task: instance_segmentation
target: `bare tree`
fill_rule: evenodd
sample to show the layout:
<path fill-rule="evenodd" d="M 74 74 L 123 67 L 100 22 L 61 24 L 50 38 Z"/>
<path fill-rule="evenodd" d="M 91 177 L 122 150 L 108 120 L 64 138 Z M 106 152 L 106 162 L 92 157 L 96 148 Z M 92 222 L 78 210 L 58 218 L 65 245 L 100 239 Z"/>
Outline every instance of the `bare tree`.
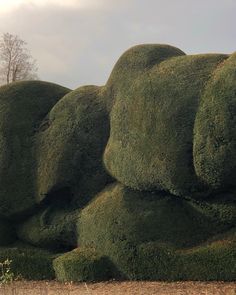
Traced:
<path fill-rule="evenodd" d="M 13 35 L 8 33 L 4 33 L 0 39 L 0 78 L 1 84 L 8 84 L 15 81 L 24 80 L 33 80 L 37 79 L 37 70 L 36 61 L 31 55 L 29 51 L 26 46 L 27 44 L 24 40 L 20 39 L 17 35 Z"/>

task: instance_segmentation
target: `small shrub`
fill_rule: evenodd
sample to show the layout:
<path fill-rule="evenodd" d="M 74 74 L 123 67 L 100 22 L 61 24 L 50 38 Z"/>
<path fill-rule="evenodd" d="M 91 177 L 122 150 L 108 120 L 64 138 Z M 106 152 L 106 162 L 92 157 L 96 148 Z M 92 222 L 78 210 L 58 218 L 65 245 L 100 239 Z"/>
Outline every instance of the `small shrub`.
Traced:
<path fill-rule="evenodd" d="M 9 283 L 11 283 L 14 279 L 14 274 L 11 269 L 11 266 L 12 260 L 6 259 L 5 261 L 1 262 L 0 263 L 0 283 L 4 284 Z"/>

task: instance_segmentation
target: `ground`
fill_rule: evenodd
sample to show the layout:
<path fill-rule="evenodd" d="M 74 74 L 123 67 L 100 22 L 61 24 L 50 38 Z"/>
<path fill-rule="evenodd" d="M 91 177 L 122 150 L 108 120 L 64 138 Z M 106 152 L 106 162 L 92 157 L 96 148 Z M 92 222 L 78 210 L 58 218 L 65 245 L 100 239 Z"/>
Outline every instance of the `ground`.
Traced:
<path fill-rule="evenodd" d="M 48 281 L 32 282 L 19 281 L 9 285 L 0 285 L 0 295 L 24 295 L 28 294 L 33 295 L 82 295 L 131 295 L 186 295 L 184 294 L 193 295 L 236 295 L 236 283 L 214 282 L 177 282 L 173 283 L 159 282 L 111 282 L 113 281 L 107 282 L 95 283 L 85 284 L 87 283 L 73 284 L 68 283 L 66 284 L 58 283 L 54 281 L 46 282 Z"/>

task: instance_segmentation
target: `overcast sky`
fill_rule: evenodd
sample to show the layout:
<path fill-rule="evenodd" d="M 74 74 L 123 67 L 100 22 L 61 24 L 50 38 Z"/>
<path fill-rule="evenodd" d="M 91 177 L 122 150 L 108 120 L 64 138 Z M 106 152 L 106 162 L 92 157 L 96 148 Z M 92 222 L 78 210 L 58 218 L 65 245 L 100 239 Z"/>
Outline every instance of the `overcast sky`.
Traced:
<path fill-rule="evenodd" d="M 27 42 L 31 53 L 38 60 L 39 75 L 42 80 L 54 82 L 74 89 L 81 85 L 92 84 L 101 85 L 105 83 L 116 61 L 125 50 L 134 45 L 144 43 L 161 43 L 170 44 L 180 48 L 188 54 L 211 52 L 231 53 L 236 50 L 236 0 L 94 0 L 0 0 L 0 33 L 7 32 L 18 35 Z"/>

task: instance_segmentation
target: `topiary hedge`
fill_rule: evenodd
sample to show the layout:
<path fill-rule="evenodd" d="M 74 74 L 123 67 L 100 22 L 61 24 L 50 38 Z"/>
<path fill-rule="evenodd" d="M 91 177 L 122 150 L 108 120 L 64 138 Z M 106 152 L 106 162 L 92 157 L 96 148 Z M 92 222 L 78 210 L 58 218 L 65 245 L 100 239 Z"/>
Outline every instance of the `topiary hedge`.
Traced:
<path fill-rule="evenodd" d="M 10 267 L 11 272 L 13 272 L 15 277 L 19 277 L 29 280 L 34 280 L 55 279 L 55 274 L 53 269 L 52 262 L 58 255 L 54 253 L 27 245 L 19 242 L 11 246 L 5 247 L 0 247 L 0 262 L 4 262 L 8 259 L 12 261 Z"/>
<path fill-rule="evenodd" d="M 60 281 L 71 281 L 75 282 L 88 281 L 103 281 L 111 279 L 114 272 L 112 264 L 107 257 L 99 255 L 93 248 L 77 248 L 72 251 L 62 255 L 57 258 L 53 261 L 53 266 L 56 274 L 56 278 Z"/>
<path fill-rule="evenodd" d="M 37 214 L 35 214 L 17 226 L 17 234 L 20 239 L 25 242 L 42 248 L 65 251 L 67 249 L 75 248 L 77 245 L 76 227 L 76 223 L 78 218 L 79 210 L 72 209 L 68 208 L 62 208 L 55 206 L 50 206 L 45 209 L 40 210 Z"/>
<path fill-rule="evenodd" d="M 13 83 L 0 87 L 0 215 L 8 217 L 23 215 L 34 207 L 38 202 L 35 191 L 36 181 L 36 169 L 37 163 L 34 150 L 35 137 L 41 127 L 42 121 L 56 102 L 70 90 L 52 83 L 37 81 L 24 81 Z"/>
<path fill-rule="evenodd" d="M 11 222 L 8 221 L 2 218 L 0 218 L 0 247 L 2 246 L 6 246 L 12 243 L 16 240 L 16 232 L 14 227 Z"/>
<path fill-rule="evenodd" d="M 52 261 L 58 281 L 95 281 L 113 278 L 159 280 L 234 280 L 236 276 L 236 253 L 235 158 L 235 143 L 236 55 L 214 54 L 188 55 L 173 46 L 151 44 L 135 46 L 124 53 L 116 64 L 105 86 L 84 86 L 72 91 L 58 85 L 37 81 L 16 82 L 0 88 L 0 260 L 12 259 L 13 272 L 27 279 L 51 279 L 55 277 Z M 18 238 L 28 244 L 17 243 Z"/>
<path fill-rule="evenodd" d="M 202 201 L 191 199 L 187 200 L 191 203 L 191 206 L 201 214 L 202 214 L 211 220 L 213 221 L 216 226 L 221 226 L 223 225 L 230 228 L 231 227 L 235 227 L 236 225 L 236 213 L 235 198 L 235 194 L 233 193 L 221 193 L 217 194 L 215 193 Z"/>
<path fill-rule="evenodd" d="M 101 89 L 103 96 L 107 98 L 106 103 L 107 101 L 108 110 L 110 110 L 114 102 L 118 97 L 122 97 L 125 99 L 133 92 L 132 85 L 134 80 L 141 76 L 145 72 L 149 71 L 153 67 L 165 60 L 172 57 L 186 55 L 183 51 L 173 46 L 161 44 L 143 44 L 141 45 L 134 46 L 125 52 L 124 52 L 115 65 L 107 82 L 105 86 Z"/>
<path fill-rule="evenodd" d="M 71 92 L 56 104 L 48 116 L 48 126 L 39 135 L 37 141 L 38 153 L 38 167 L 37 171 L 38 183 L 37 181 L 39 198 L 43 198 L 43 196 L 52 194 L 59 195 L 61 189 L 69 188 L 71 196 L 77 207 L 83 205 L 105 186 L 111 179 L 104 169 L 102 161 L 102 155 L 109 136 L 109 119 L 105 104 L 103 99 L 100 95 L 100 87 L 92 86 L 85 86 Z"/>
<path fill-rule="evenodd" d="M 137 260 L 139 255 L 138 250 L 144 243 L 155 243 L 152 245 L 163 245 L 164 249 L 172 249 L 171 259 L 175 256 L 178 251 L 184 251 L 189 248 L 195 247 L 201 249 L 208 240 L 218 234 L 227 231 L 235 225 L 235 214 L 233 219 L 229 212 L 234 212 L 236 206 L 230 205 L 223 211 L 221 205 L 211 203 L 211 200 L 204 207 L 204 203 L 198 204 L 194 201 L 190 200 L 184 200 L 180 198 L 163 193 L 140 192 L 131 190 L 119 184 L 109 187 L 95 198 L 86 208 L 82 210 L 78 223 L 78 244 L 84 247 L 93 247 L 101 255 L 107 256 L 114 264 L 124 278 L 134 279 L 138 279 L 146 278 L 145 265 L 150 263 L 150 267 L 154 273 L 152 279 L 160 279 L 169 276 L 172 278 L 170 268 L 157 271 L 151 261 Z M 164 250 L 161 250 L 161 258 L 165 266 L 169 263 L 168 256 Z M 216 273 L 211 268 L 212 277 L 216 277 Z M 193 275 L 200 278 L 200 274 L 196 271 Z M 222 221 L 218 218 L 217 214 L 222 216 Z M 232 254 L 229 258 L 227 255 L 227 261 L 232 258 Z M 206 275 L 205 280 L 211 278 Z M 176 268 L 181 261 L 178 260 Z M 177 275 L 172 279 L 178 279 Z M 159 246 L 155 249 L 159 251 Z M 183 259 L 185 264 L 185 255 Z M 236 262 L 236 256 L 233 261 Z M 192 277 L 186 277 L 188 280 Z M 223 253 L 227 253 L 226 249 Z"/>
<path fill-rule="evenodd" d="M 142 190 L 165 190 L 177 195 L 206 195 L 212 189 L 204 179 L 199 179 L 195 173 L 194 164 L 193 144 L 194 140 L 193 134 L 194 124 L 202 94 L 208 82 L 216 69 L 222 65 L 229 56 L 220 54 L 205 54 L 207 55 L 180 56 L 170 57 L 143 71 L 129 83 L 129 91 L 117 91 L 111 113 L 111 132 L 104 156 L 105 165 L 109 172 L 120 182 L 132 188 Z M 124 70 L 126 70 L 124 62 Z"/>
<path fill-rule="evenodd" d="M 202 95 L 202 97 L 198 112 L 196 117 L 194 129 L 194 139 L 193 143 L 194 165 L 198 177 L 211 186 L 216 189 L 224 189 L 234 187 L 236 178 L 236 157 L 235 153 L 236 147 L 236 140 L 235 136 L 236 128 L 236 57 L 236 53 L 234 53 L 226 60 L 217 69 L 213 74 Z"/>
<path fill-rule="evenodd" d="M 138 247 L 137 254 L 133 257 L 131 277 L 137 279 L 154 280 L 177 281 L 189 280 L 194 281 L 234 281 L 236 277 L 236 247 L 235 228 L 229 235 L 225 234 L 218 237 L 218 240 L 213 241 L 188 249 L 176 250 L 165 245 L 160 245 L 159 243 L 153 242 L 143 244 Z"/>

